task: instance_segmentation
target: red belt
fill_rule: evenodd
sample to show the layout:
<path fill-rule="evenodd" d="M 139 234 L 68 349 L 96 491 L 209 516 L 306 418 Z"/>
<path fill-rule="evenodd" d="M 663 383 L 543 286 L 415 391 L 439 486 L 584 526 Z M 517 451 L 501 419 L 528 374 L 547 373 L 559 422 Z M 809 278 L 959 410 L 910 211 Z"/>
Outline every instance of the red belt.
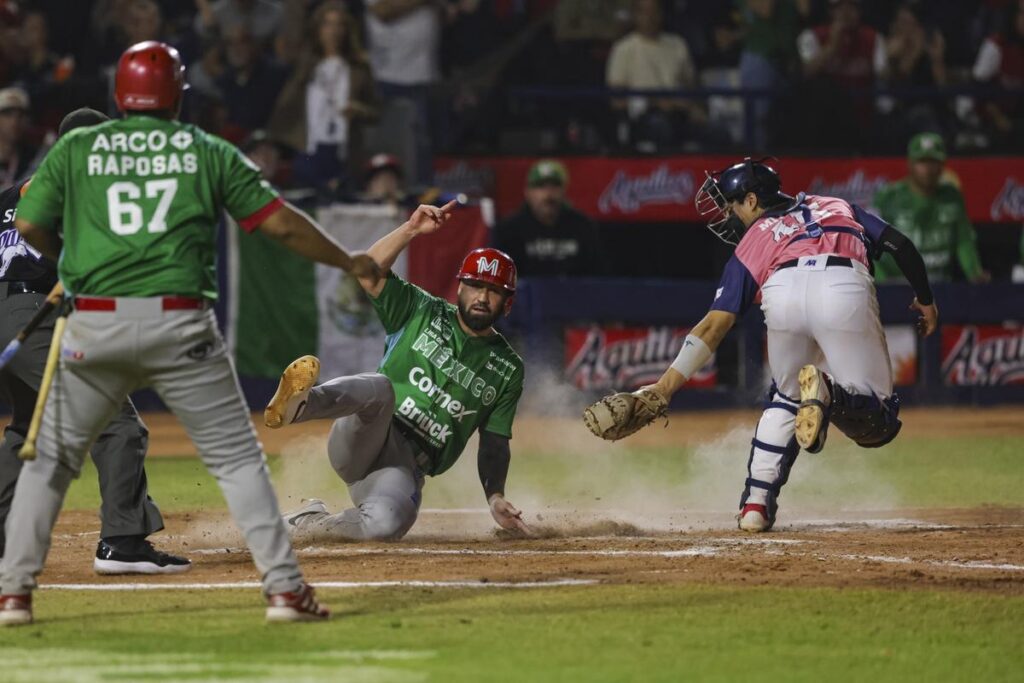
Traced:
<path fill-rule="evenodd" d="M 102 311 L 111 312 L 117 310 L 117 299 L 104 297 L 75 297 L 73 301 L 75 309 L 81 311 Z M 161 298 L 162 311 L 203 309 L 206 305 L 206 299 L 178 296 L 166 296 Z"/>

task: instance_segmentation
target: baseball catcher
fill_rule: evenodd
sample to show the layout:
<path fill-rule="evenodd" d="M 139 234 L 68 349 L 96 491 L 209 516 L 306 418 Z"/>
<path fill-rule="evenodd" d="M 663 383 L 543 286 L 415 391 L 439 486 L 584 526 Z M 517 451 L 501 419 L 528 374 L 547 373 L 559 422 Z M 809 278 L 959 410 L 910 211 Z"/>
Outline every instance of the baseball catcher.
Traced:
<path fill-rule="evenodd" d="M 584 420 L 593 433 L 612 440 L 628 435 L 661 415 L 673 394 L 708 361 L 739 316 L 760 302 L 768 330 L 768 358 L 773 380 L 752 444 L 747 477 L 740 501 L 739 528 L 752 532 L 769 531 L 776 519 L 779 496 L 801 448 L 813 454 L 822 451 L 830 423 L 864 448 L 881 447 L 894 439 L 901 428 L 898 397 L 893 391 L 892 373 L 871 273 L 873 259 L 889 252 L 917 294 L 911 306 L 920 313 L 918 328 L 923 335 L 931 334 L 937 326 L 937 312 L 922 257 L 906 237 L 874 215 L 839 198 L 798 193 L 795 197 L 782 193 L 779 175 L 767 164 L 749 159 L 708 175 L 696 198 L 698 212 L 709 217 L 708 228 L 737 249 L 727 264 L 710 311 L 689 333 L 676 359 L 658 382 L 630 395 L 615 395 L 587 408 Z"/>

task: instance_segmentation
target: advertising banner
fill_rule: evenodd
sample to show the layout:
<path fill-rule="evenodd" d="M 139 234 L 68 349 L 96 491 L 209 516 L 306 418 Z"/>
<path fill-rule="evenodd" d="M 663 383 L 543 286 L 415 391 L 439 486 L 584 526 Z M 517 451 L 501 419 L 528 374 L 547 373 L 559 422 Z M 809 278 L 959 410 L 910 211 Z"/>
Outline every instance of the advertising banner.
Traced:
<path fill-rule="evenodd" d="M 629 391 L 657 381 L 676 357 L 690 328 L 672 327 L 615 327 L 594 325 L 589 327 L 567 327 L 564 332 L 565 348 L 565 370 L 567 379 L 581 390 Z M 717 385 L 717 372 L 714 355 L 706 366 L 697 372 L 684 388 L 711 388 Z"/>
<path fill-rule="evenodd" d="M 953 386 L 971 386 L 1024 384 L 1024 326 L 974 325 L 963 326 L 951 325 L 942 327 L 942 373 L 945 384 Z"/>
<path fill-rule="evenodd" d="M 694 196 L 705 178 L 705 171 L 718 171 L 737 161 L 736 157 L 712 156 L 635 158 L 579 157 L 561 159 L 569 172 L 568 199 L 574 207 L 596 220 L 641 222 L 700 221 L 694 206 Z M 875 191 L 907 174 L 907 161 L 901 158 L 822 159 L 786 158 L 773 163 L 783 178 L 783 190 L 795 195 L 798 191 L 837 196 L 870 208 Z M 971 220 L 978 223 L 1018 223 L 1024 220 L 1024 159 L 1009 157 L 952 159 L 947 163 L 952 178 L 960 184 Z M 510 214 L 522 203 L 526 175 L 535 158 L 439 158 L 435 165 L 435 184 L 447 191 L 494 197 L 499 218 Z"/>

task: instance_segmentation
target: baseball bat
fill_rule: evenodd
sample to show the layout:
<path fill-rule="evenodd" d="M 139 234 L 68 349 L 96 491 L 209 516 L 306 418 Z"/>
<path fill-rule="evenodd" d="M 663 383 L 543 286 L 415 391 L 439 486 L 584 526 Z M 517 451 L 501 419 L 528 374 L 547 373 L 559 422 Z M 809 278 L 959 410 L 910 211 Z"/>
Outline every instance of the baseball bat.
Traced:
<path fill-rule="evenodd" d="M 36 329 L 43 320 L 58 304 L 63 296 L 63 290 L 62 283 L 58 282 L 47 296 L 45 301 L 33 317 L 17 335 L 7 345 L 0 354 L 0 369 L 6 366 L 17 352 L 26 338 Z"/>
<path fill-rule="evenodd" d="M 24 461 L 34 460 L 37 454 L 35 444 L 39 432 L 44 409 L 60 355 L 61 340 L 67 320 L 66 316 L 62 315 L 56 320 L 53 334 L 34 410 L 25 440 L 19 452 L 20 459 Z"/>

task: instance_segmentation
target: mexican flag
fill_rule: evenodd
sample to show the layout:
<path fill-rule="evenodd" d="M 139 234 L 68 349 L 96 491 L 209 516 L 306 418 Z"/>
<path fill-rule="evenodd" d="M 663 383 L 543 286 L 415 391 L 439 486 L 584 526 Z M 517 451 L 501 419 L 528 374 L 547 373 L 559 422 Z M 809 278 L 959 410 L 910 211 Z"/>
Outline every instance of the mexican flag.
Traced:
<path fill-rule="evenodd" d="M 301 355 L 312 354 L 321 358 L 323 378 L 374 371 L 384 351 L 384 332 L 367 296 L 353 277 L 335 268 L 315 264 L 296 255 L 260 233 L 245 234 L 235 225 L 229 225 L 227 251 L 227 342 L 235 357 L 240 376 L 276 378 L 287 364 Z M 486 245 L 493 216 L 492 202 L 486 199 L 477 204 L 459 207 L 439 232 L 415 239 L 394 265 L 393 271 L 433 293 L 454 302 L 457 285 L 454 277 L 467 251 Z M 349 250 L 364 250 L 405 221 L 411 210 L 390 205 L 334 204 L 317 209 L 313 214 L 324 229 Z"/>

